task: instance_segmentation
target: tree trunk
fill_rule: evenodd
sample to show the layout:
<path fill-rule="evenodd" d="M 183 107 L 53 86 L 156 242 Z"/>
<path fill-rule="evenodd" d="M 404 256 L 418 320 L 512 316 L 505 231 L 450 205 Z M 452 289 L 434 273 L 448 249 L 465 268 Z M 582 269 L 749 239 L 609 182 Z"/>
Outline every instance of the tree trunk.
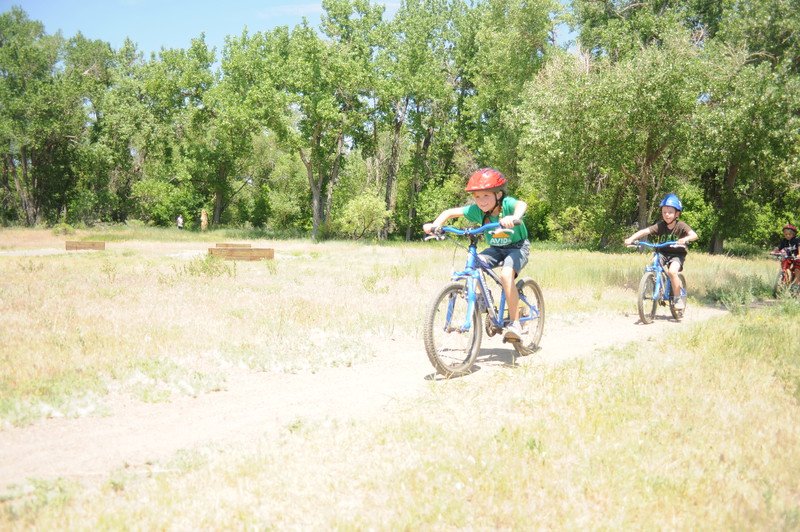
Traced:
<path fill-rule="evenodd" d="M 225 181 L 225 173 L 221 164 L 217 169 L 217 175 L 216 184 L 214 188 L 214 209 L 212 215 L 212 224 L 216 226 L 221 223 L 221 215 L 226 206 L 225 203 L 225 189 L 224 185 Z"/>
<path fill-rule="evenodd" d="M 406 98 L 395 103 L 395 110 L 390 158 L 387 173 L 385 199 L 386 208 L 390 213 L 390 218 L 387 219 L 381 231 L 381 238 L 387 238 L 391 228 L 392 222 L 391 215 L 393 215 L 396 209 L 396 183 L 399 166 L 400 152 L 401 134 L 405 119 L 408 103 L 408 96 Z"/>
<path fill-rule="evenodd" d="M 647 186 L 645 182 L 641 181 L 636 183 L 637 193 L 637 222 L 639 230 L 649 226 L 649 212 L 647 200 Z"/>
<path fill-rule="evenodd" d="M 735 193 L 734 190 L 739 169 L 738 163 L 729 163 L 726 169 L 724 185 L 722 193 L 719 199 L 718 211 L 724 215 L 730 207 Z M 724 237 L 719 227 L 716 227 L 712 236 L 709 250 L 711 254 L 722 254 L 724 251 Z"/>
<path fill-rule="evenodd" d="M 711 238 L 709 249 L 711 254 L 722 254 L 724 250 L 724 239 L 719 232 L 715 230 Z"/>
<path fill-rule="evenodd" d="M 321 183 L 314 177 L 313 164 L 311 160 L 307 157 L 302 149 L 298 149 L 301 160 L 306 169 L 312 196 L 312 230 L 311 237 L 313 241 L 318 241 L 319 228 L 321 220 L 321 214 L 320 210 L 321 202 Z"/>
<path fill-rule="evenodd" d="M 8 161 L 14 181 L 15 188 L 21 209 L 25 216 L 25 222 L 27 226 L 34 226 L 37 221 L 37 210 L 34 204 L 33 193 L 35 183 L 29 186 L 30 171 L 29 170 L 27 149 L 23 146 L 20 152 L 21 170 L 22 174 L 20 177 L 20 171 L 15 164 L 11 155 L 8 156 Z"/>
<path fill-rule="evenodd" d="M 417 211 L 415 206 L 417 196 L 420 190 L 420 181 L 417 172 L 415 172 L 410 189 L 410 197 L 408 215 L 408 225 L 406 231 L 405 240 L 410 242 L 412 235 L 412 230 L 416 222 Z"/>
<path fill-rule="evenodd" d="M 423 183 L 429 181 L 430 177 L 430 171 L 428 163 L 428 155 L 433 135 L 433 126 L 427 128 L 421 147 L 418 141 L 415 150 L 412 183 L 410 193 L 408 226 L 406 232 L 406 241 L 410 241 L 416 221 L 417 212 L 416 207 L 417 196 L 423 187 Z"/>
<path fill-rule="evenodd" d="M 337 147 L 326 192 L 326 199 L 323 214 L 323 221 L 327 222 L 330 218 L 333 198 L 333 192 L 338 182 L 340 175 L 340 169 L 344 143 L 344 133 L 343 131 L 339 133 L 337 140 Z M 322 179 L 319 180 L 322 184 Z"/>
<path fill-rule="evenodd" d="M 214 196 L 214 208 L 212 216 L 212 224 L 216 225 L 220 223 L 223 204 L 223 199 L 224 195 L 223 191 L 219 189 L 215 189 Z"/>

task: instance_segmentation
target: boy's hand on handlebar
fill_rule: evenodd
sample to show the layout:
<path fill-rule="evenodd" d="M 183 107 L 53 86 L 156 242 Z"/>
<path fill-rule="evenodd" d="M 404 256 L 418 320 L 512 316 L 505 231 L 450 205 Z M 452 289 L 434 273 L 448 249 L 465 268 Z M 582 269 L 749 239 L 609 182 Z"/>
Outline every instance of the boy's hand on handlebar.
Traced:
<path fill-rule="evenodd" d="M 422 226 L 424 231 L 428 236 L 424 238 L 425 241 L 433 239 L 440 240 L 445 239 L 445 235 L 442 227 L 438 226 L 433 223 L 427 223 Z"/>
<path fill-rule="evenodd" d="M 511 215 L 503 217 L 499 221 L 500 225 L 504 228 L 510 229 L 517 225 L 518 225 L 522 222 L 517 218 Z"/>

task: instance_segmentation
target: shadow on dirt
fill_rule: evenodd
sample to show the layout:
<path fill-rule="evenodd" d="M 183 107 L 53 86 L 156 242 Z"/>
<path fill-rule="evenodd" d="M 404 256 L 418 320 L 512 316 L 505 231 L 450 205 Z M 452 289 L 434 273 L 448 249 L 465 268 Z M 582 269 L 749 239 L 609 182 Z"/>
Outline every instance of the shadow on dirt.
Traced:
<path fill-rule="evenodd" d="M 494 348 L 482 349 L 476 358 L 475 362 L 469 372 L 462 376 L 447 378 L 436 373 L 430 373 L 423 378 L 428 381 L 443 381 L 464 378 L 468 377 L 482 369 L 482 366 L 491 367 L 498 367 L 515 368 L 519 366 L 517 362 L 520 357 L 513 348 Z"/>

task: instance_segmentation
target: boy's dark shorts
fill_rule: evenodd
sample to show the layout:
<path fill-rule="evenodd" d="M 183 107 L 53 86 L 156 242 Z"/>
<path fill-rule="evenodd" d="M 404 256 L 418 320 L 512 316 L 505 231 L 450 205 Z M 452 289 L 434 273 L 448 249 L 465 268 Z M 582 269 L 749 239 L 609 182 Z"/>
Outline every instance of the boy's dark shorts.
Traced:
<path fill-rule="evenodd" d="M 663 268 L 668 270 L 671 264 L 677 261 L 680 265 L 679 271 L 683 271 L 683 268 L 685 260 L 686 255 L 661 255 L 661 263 Z"/>
<path fill-rule="evenodd" d="M 488 247 L 479 253 L 480 258 L 489 266 L 493 268 L 500 266 L 505 267 L 512 267 L 515 273 L 519 273 L 524 267 L 527 264 L 530 252 L 530 242 L 526 239 L 519 242 L 505 246 L 492 246 Z"/>

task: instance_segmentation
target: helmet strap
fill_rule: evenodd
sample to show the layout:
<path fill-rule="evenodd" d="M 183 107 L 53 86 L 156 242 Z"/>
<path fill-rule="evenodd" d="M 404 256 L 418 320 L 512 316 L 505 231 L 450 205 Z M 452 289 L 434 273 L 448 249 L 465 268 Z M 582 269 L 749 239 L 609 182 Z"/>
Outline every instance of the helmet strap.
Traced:
<path fill-rule="evenodd" d="M 498 201 L 497 194 L 502 194 L 502 191 L 495 191 L 495 203 L 493 207 L 489 210 L 484 212 L 484 219 L 483 224 L 489 223 L 489 218 L 495 210 L 498 210 L 498 217 L 502 211 L 501 207 L 502 205 L 502 197 Z"/>

